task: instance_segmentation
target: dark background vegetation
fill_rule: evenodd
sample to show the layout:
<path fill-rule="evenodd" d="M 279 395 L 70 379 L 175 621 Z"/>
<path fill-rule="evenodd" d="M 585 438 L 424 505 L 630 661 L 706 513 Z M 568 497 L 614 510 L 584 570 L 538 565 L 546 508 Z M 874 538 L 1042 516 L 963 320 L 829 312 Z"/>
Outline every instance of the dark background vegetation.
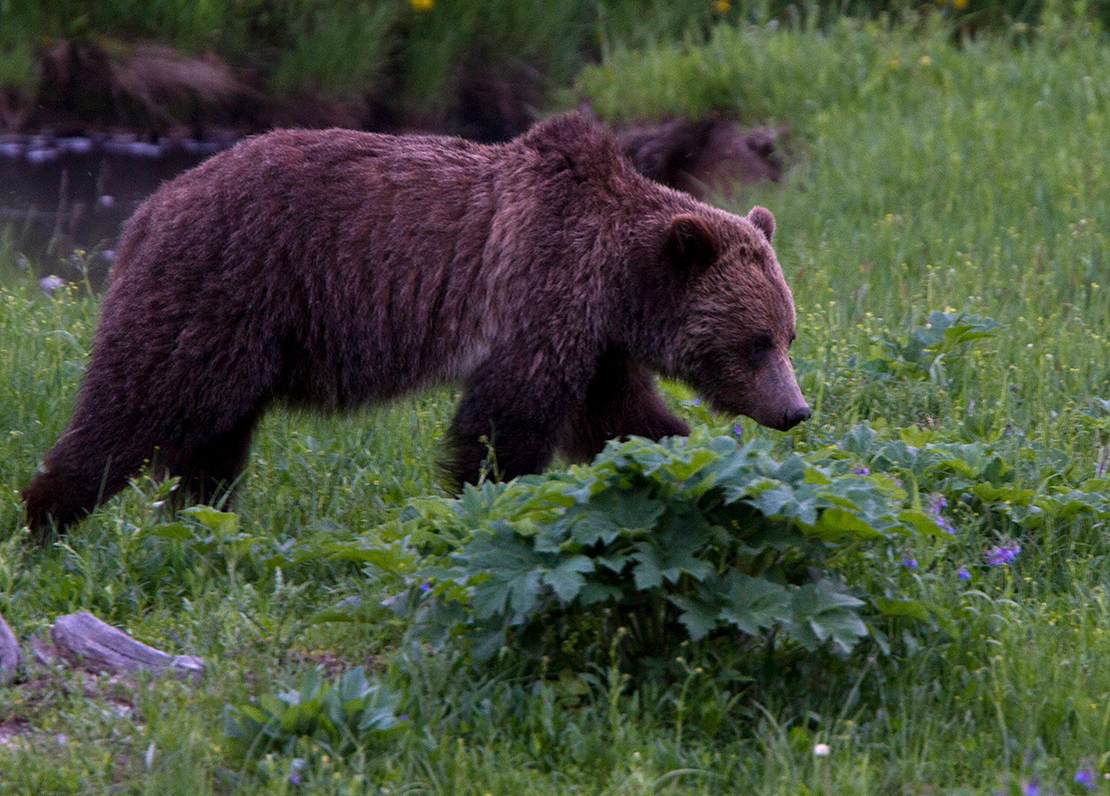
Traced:
<path fill-rule="evenodd" d="M 892 19 L 939 13 L 954 22 L 954 36 L 1038 22 L 1044 13 L 1073 15 L 1105 24 L 1110 18 L 1110 3 L 950 0 L 939 3 L 885 2 L 804 3 L 695 0 L 564 0 L 228 0 L 83 0 L 79 2 L 7 0 L 0 7 L 0 129 L 11 132 L 44 129 L 61 133 L 122 126 L 155 133 L 204 133 L 215 126 L 254 131 L 277 124 L 358 126 L 370 129 L 434 128 L 486 140 L 506 138 L 526 127 L 541 112 L 569 101 L 565 93 L 581 67 L 615 51 L 668 42 L 704 43 L 715 24 L 798 23 L 825 28 L 844 15 Z"/>

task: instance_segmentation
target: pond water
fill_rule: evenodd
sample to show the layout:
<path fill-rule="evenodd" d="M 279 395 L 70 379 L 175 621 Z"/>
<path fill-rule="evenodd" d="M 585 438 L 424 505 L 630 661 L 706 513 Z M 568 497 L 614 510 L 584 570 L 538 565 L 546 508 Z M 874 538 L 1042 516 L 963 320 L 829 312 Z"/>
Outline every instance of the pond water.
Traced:
<path fill-rule="evenodd" d="M 71 282 L 89 280 L 95 287 L 105 282 L 121 225 L 146 197 L 167 180 L 233 143 L 233 141 L 147 140 L 121 135 L 57 138 L 42 136 L 0 137 L 0 246 L 12 251 L 38 278 L 54 275 Z"/>

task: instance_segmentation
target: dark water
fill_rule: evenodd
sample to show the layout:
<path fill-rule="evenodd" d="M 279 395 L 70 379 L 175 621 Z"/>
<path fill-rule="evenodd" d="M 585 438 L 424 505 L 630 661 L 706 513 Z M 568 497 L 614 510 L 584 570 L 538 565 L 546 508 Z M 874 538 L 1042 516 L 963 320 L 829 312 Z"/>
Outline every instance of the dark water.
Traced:
<path fill-rule="evenodd" d="M 36 137 L 0 137 L 0 245 L 13 251 L 39 278 L 54 274 L 63 279 L 83 282 L 86 277 L 95 286 L 104 283 L 121 225 L 160 184 L 233 143 L 229 141 L 146 141 L 124 136 L 102 136 L 71 138 Z"/>

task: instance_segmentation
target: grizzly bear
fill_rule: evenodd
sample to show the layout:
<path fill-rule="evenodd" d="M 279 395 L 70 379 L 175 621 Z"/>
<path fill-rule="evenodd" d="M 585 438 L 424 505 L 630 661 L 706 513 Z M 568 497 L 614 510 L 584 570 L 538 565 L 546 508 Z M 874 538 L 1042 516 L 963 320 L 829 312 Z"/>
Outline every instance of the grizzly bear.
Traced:
<path fill-rule="evenodd" d="M 247 140 L 174 179 L 146 200 L 126 225 L 74 416 L 24 494 L 30 529 L 65 528 L 122 488 L 144 465 L 181 478 L 187 494 L 205 499 L 234 484 L 246 460 L 253 428 L 273 402 L 340 410 L 399 396 L 435 382 L 458 381 L 464 388 L 451 430 L 446 475 L 453 486 L 478 480 L 491 453 L 501 478 L 542 471 L 557 450 L 576 460 L 590 459 L 611 438 L 638 435 L 654 439 L 689 433 L 658 396 L 652 371 L 685 380 L 723 412 L 747 415 L 764 425 L 786 430 L 810 416 L 787 355 L 796 330 L 793 300 L 771 245 L 775 223 L 770 211 L 757 207 L 743 218 L 643 178 L 623 156 L 614 136 L 574 113 L 550 119 L 510 142 L 493 146 L 434 136 L 390 136 L 345 130 L 285 130 Z"/>

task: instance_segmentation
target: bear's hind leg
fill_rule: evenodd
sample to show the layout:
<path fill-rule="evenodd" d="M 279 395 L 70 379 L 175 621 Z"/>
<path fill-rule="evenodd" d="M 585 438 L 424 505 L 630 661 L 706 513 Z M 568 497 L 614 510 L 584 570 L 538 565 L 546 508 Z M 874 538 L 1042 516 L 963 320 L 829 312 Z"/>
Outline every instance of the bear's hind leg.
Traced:
<path fill-rule="evenodd" d="M 608 352 L 599 361 L 596 374 L 588 386 L 585 401 L 567 422 L 560 437 L 559 450 L 572 462 L 588 462 L 601 451 L 608 440 L 637 436 L 658 440 L 668 436 L 686 436 L 690 430 L 687 424 L 673 414 L 665 405 L 656 388 L 654 375 L 621 352 Z"/>
<path fill-rule="evenodd" d="M 122 489 L 128 481 L 153 455 L 155 448 L 154 437 L 141 424 L 130 421 L 115 404 L 91 406 L 94 402 L 84 400 L 57 444 L 45 457 L 43 469 L 23 491 L 27 520 L 33 536 L 40 538 L 51 525 L 61 532 L 90 513 L 95 507 Z"/>

